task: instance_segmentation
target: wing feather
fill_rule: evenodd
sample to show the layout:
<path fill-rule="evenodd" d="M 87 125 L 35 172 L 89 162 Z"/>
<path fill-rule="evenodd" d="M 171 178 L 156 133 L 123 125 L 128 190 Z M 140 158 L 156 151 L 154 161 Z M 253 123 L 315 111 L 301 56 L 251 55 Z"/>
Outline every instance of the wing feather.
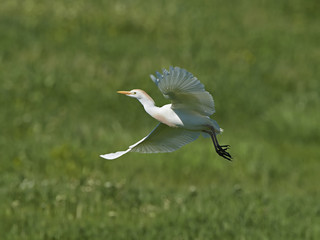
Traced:
<path fill-rule="evenodd" d="M 180 128 L 172 128 L 164 124 L 159 123 L 148 135 L 136 143 L 130 146 L 127 150 L 123 151 L 119 151 L 115 153 L 111 153 L 102 155 L 99 156 L 106 159 L 111 160 L 115 159 L 129 152 L 152 153 L 166 152 L 170 152 L 174 151 L 187 144 L 195 140 L 199 137 L 200 133 L 198 132 L 190 131 Z"/>
<path fill-rule="evenodd" d="M 210 93 L 206 91 L 203 84 L 195 77 L 190 73 L 185 70 L 178 67 L 170 67 L 168 72 L 165 68 L 163 71 L 163 75 L 156 71 L 156 76 L 150 75 L 152 79 L 158 87 L 164 96 L 172 101 L 172 109 L 186 109 L 194 111 L 204 115 L 208 116 L 212 115 L 215 111 L 213 98 Z"/>

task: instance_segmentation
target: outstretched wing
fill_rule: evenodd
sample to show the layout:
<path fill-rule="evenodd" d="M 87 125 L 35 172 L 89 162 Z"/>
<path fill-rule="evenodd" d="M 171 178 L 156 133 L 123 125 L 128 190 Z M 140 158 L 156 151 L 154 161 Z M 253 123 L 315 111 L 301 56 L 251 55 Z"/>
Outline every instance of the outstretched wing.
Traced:
<path fill-rule="evenodd" d="M 152 153 L 166 152 L 170 152 L 174 151 L 187 144 L 195 140 L 199 137 L 200 133 L 186 130 L 181 128 L 172 128 L 164 124 L 159 123 L 148 135 L 136 143 L 130 146 L 127 150 L 114 153 L 104 154 L 106 155 L 100 155 L 100 157 L 110 160 L 115 159 L 129 152 Z"/>
<path fill-rule="evenodd" d="M 169 72 L 165 69 L 163 70 L 163 74 L 156 72 L 156 76 L 150 75 L 151 79 L 153 80 L 165 97 L 170 99 L 172 102 L 172 109 L 186 109 L 194 111 L 199 113 L 203 115 L 210 116 L 215 112 L 214 103 L 213 99 L 210 93 L 206 91 L 203 84 L 195 77 L 190 73 L 185 70 L 178 67 L 170 67 Z"/>

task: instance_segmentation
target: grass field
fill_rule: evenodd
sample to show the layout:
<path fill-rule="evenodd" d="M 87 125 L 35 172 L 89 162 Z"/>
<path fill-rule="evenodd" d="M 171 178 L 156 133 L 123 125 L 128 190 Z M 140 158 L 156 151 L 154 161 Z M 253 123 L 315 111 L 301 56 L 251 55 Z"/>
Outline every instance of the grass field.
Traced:
<path fill-rule="evenodd" d="M 0 144 L 1 150 L 0 173 L 0 239 L 163 239 L 320 239 L 320 44 L 319 0 L 265 1 L 178 0 L 148 1 L 110 0 L 78 1 L 2 0 L 0 11 Z M 116 94 L 116 90 L 145 89 L 159 105 L 167 103 L 148 75 L 171 65 L 183 67 L 198 77 L 215 98 L 216 112 L 213 116 L 225 131 L 219 138 L 220 144 L 230 144 L 234 161 L 230 163 L 216 154 L 210 141 L 202 138 L 173 153 L 163 154 L 146 154 L 130 153 L 115 161 L 105 161 L 98 155 L 123 149 L 145 136 L 158 123 L 145 113 L 138 101 Z"/>

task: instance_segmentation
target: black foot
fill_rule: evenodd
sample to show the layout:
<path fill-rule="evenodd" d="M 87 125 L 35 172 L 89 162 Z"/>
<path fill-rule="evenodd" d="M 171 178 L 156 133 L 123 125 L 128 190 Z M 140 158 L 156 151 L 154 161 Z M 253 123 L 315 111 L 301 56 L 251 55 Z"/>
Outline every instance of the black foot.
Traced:
<path fill-rule="evenodd" d="M 227 151 L 230 147 L 230 145 L 219 145 L 218 141 L 215 133 L 213 128 L 212 131 L 202 131 L 208 133 L 210 135 L 214 145 L 215 149 L 219 156 L 220 156 L 230 161 L 232 161 L 232 157 Z"/>
<path fill-rule="evenodd" d="M 225 150 L 230 148 L 230 145 L 220 145 L 221 148 L 225 148 Z"/>
<path fill-rule="evenodd" d="M 224 158 L 230 161 L 232 161 L 232 157 L 226 150 L 231 146 L 227 145 L 221 145 L 223 146 L 218 145 L 216 151 L 218 154 L 219 155 Z"/>

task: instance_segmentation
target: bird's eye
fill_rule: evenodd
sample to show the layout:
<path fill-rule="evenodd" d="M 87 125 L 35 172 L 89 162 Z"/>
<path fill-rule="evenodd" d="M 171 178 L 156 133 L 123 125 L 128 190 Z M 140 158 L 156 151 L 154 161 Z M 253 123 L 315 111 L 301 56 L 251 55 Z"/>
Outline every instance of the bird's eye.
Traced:
<path fill-rule="evenodd" d="M 136 94 L 136 92 L 133 92 L 133 94 Z"/>

